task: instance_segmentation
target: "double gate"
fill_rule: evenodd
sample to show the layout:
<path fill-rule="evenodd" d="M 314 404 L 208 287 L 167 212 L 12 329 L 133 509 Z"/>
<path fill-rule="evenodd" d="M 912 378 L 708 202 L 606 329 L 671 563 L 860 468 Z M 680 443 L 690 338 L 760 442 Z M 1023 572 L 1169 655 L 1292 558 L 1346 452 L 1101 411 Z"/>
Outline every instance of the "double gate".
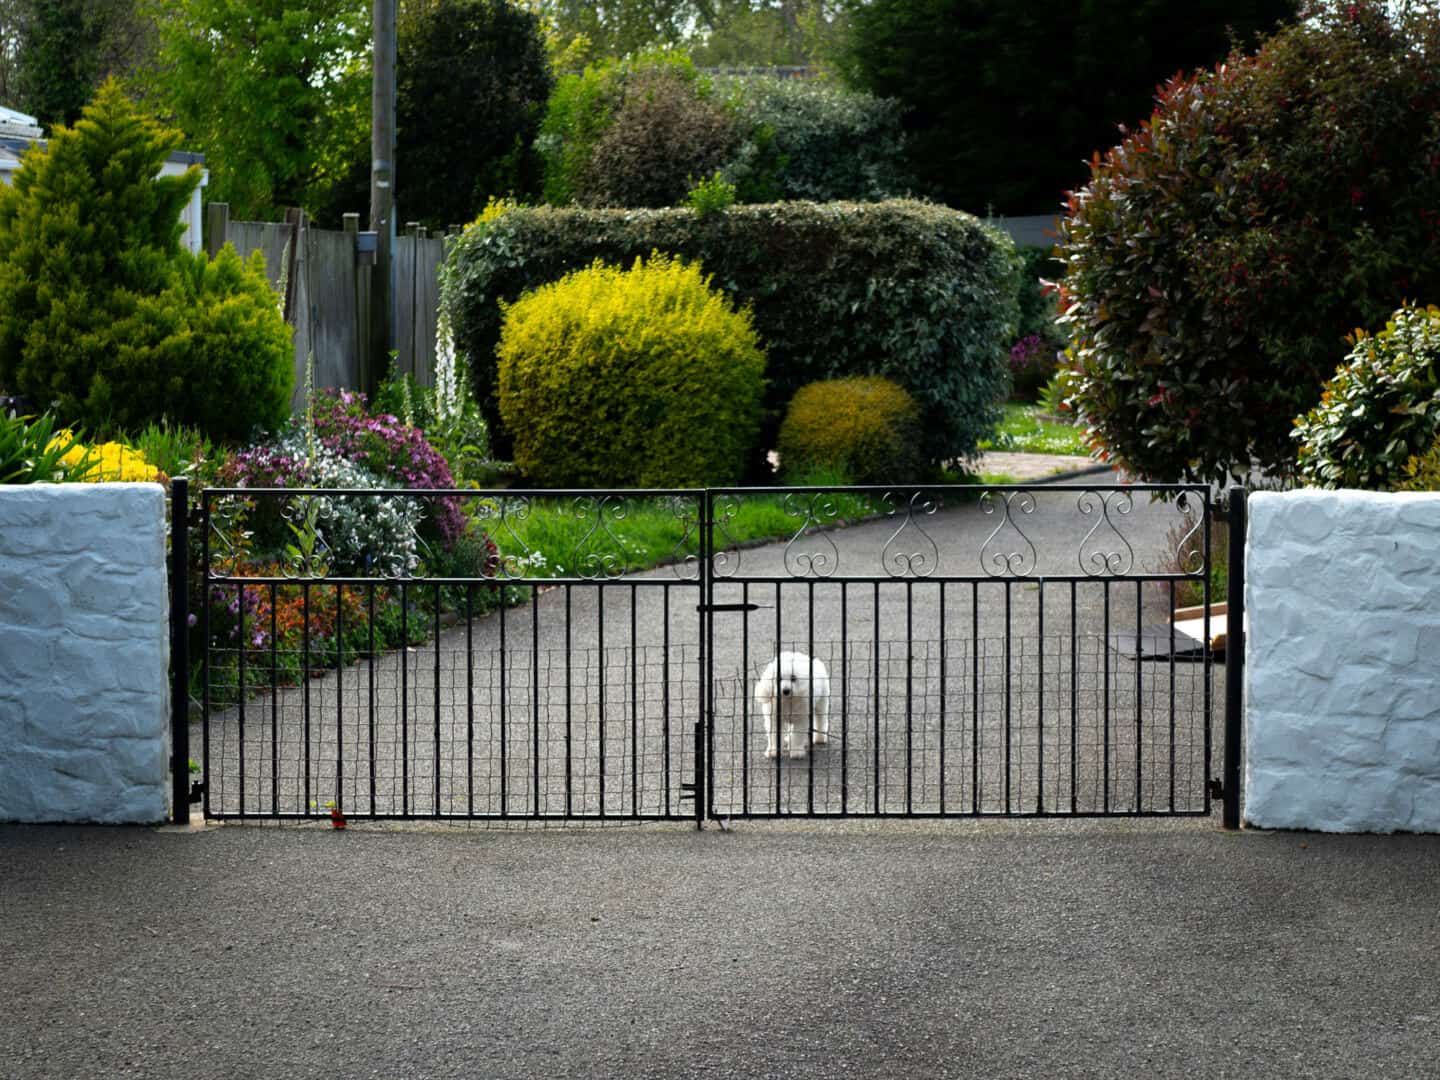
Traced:
<path fill-rule="evenodd" d="M 1206 487 L 1040 485 L 560 492 L 205 490 L 194 513 L 176 512 L 175 550 L 191 553 L 190 640 L 202 653 L 190 692 L 203 705 L 194 740 L 202 776 L 194 788 L 209 818 L 395 818 L 537 820 L 643 820 L 775 817 L 1208 815 L 1221 771 L 1212 734 L 1218 687 L 1210 609 L 1213 509 Z M 1189 634 L 1170 617 L 1188 593 L 1204 611 Z"/>

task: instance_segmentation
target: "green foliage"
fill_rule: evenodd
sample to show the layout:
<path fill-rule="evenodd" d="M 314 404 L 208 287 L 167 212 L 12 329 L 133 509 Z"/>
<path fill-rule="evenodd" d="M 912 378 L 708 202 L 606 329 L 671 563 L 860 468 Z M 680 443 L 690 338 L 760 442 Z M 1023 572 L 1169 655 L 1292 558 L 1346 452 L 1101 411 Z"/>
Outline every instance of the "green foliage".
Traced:
<path fill-rule="evenodd" d="M 876 201 L 905 194 L 912 184 L 904 165 L 904 145 L 900 103 L 826 82 L 759 75 L 716 79 L 716 88 L 746 122 L 768 132 L 781 162 L 776 180 L 779 198 L 823 202 L 841 200 Z"/>
<path fill-rule="evenodd" d="M 471 221 L 492 194 L 530 196 L 539 193 L 541 169 L 532 147 L 552 84 L 538 17 L 505 0 L 431 0 L 423 4 L 403 4 L 399 35 L 397 79 L 397 159 L 400 163 L 399 194 L 406 216 L 439 228 Z M 368 186 L 370 153 L 364 152 L 359 162 Z"/>
<path fill-rule="evenodd" d="M 1119 0 L 1042 6 L 1023 0 L 871 0 L 852 9 L 850 38 L 840 67 L 849 84 L 901 102 L 906 111 L 909 160 L 924 192 L 972 212 L 1035 213 L 1051 210 L 1065 191 L 1084 182 L 1084 163 L 1096 148 L 1112 144 L 1117 124 L 1133 122 L 1149 112 L 1155 85 L 1178 70 L 1211 63 L 1225 55 L 1232 31 L 1242 41 L 1294 14 L 1295 0 Z"/>
<path fill-rule="evenodd" d="M 235 219 L 277 219 L 286 205 L 314 210 L 328 203 L 331 189 L 345 181 L 355 161 L 368 161 L 370 118 L 370 4 L 363 0 L 148 0 L 159 36 L 156 61 L 141 81 L 146 95 L 186 133 L 186 148 L 205 152 L 210 175 L 208 198 L 229 203 Z"/>
<path fill-rule="evenodd" d="M 1301 479 L 1309 485 L 1326 488 L 1388 489 L 1403 482 L 1410 459 L 1429 450 L 1440 434 L 1440 308 L 1402 307 L 1379 334 L 1360 336 L 1345 362 L 1324 387 L 1319 404 L 1295 421 L 1294 437 L 1299 441 L 1298 468 Z"/>
<path fill-rule="evenodd" d="M 77 434 L 58 429 L 53 418 L 47 414 L 34 418 L 0 412 L 0 484 L 22 484 L 85 480 L 93 471 L 97 463 L 88 451 L 76 461 L 64 461 L 72 450 L 83 446 Z"/>
<path fill-rule="evenodd" d="M 777 447 L 787 479 L 818 467 L 835 469 L 856 484 L 911 482 L 925 479 L 926 464 L 921 449 L 920 412 L 913 398 L 893 380 L 874 376 L 857 376 L 808 384 L 797 391 L 781 425 Z"/>
<path fill-rule="evenodd" d="M 1429 492 L 1440 491 L 1440 440 L 1436 441 L 1429 449 L 1422 454 L 1411 457 L 1406 464 L 1404 477 L 1396 486 L 1397 490 L 1406 491 Z"/>
<path fill-rule="evenodd" d="M 686 197 L 685 204 L 702 217 L 714 213 L 720 212 L 734 205 L 736 197 L 736 186 L 723 180 L 721 172 L 717 170 L 712 176 L 694 183 Z"/>
<path fill-rule="evenodd" d="M 1065 336 L 1057 320 L 1060 315 L 1057 291 L 1044 283 L 1057 279 L 1063 271 L 1063 265 L 1054 258 L 1052 248 L 1024 246 L 1016 248 L 1023 263 L 1018 294 L 1019 310 L 1018 339 L 1034 335 L 1041 337 L 1047 345 L 1058 350 L 1065 345 Z"/>
<path fill-rule="evenodd" d="M 291 384 L 290 331 L 278 314 L 258 257 L 246 265 L 229 249 L 212 262 L 181 250 L 178 214 L 198 181 L 198 173 L 155 179 L 178 134 L 159 129 L 109 82 L 75 128 L 57 130 L 44 150 L 31 151 L 12 188 L 0 188 L 0 385 L 53 406 L 61 420 L 95 429 L 138 428 L 162 417 L 199 427 L 215 438 L 239 438 L 253 425 L 275 423 L 287 413 Z"/>
<path fill-rule="evenodd" d="M 450 397 L 433 386 L 422 386 L 409 374 L 392 370 L 390 376 L 382 382 L 375 396 L 371 412 L 393 415 L 406 424 L 421 430 L 432 447 L 442 455 L 450 467 L 456 486 L 482 486 L 493 477 L 487 424 L 468 389 L 468 380 L 462 382 Z"/>
<path fill-rule="evenodd" d="M 1315 18 L 1275 36 L 1253 57 L 1234 56 L 1224 66 L 1167 84 L 1151 119 L 1093 165 L 1091 184 L 1073 196 L 1059 234 L 1066 272 L 1061 291 L 1072 346 L 1073 403 L 1113 460 L 1139 476 L 1163 480 L 1214 479 L 1259 468 L 1283 479 L 1296 468 L 1291 419 L 1311 408 L 1342 354 L 1350 327 L 1380 325 L 1407 296 L 1440 296 L 1440 170 L 1440 85 L 1433 58 L 1440 53 L 1440 16 L 1432 6 L 1394 22 L 1378 1 L 1325 6 Z"/>
<path fill-rule="evenodd" d="M 933 462 L 970 455 L 993 426 L 1007 386 L 1005 350 L 1014 337 L 1018 264 L 1008 237 L 968 215 L 933 205 L 895 201 L 874 204 L 739 205 L 703 218 L 686 209 L 640 211 L 515 208 L 466 233 L 449 251 L 443 288 L 455 328 L 457 351 L 469 361 L 477 399 L 491 421 L 491 436 L 503 456 L 506 426 L 496 424 L 494 354 L 500 331 L 500 303 L 597 260 L 624 266 L 656 249 L 699 262 L 738 304 L 750 307 L 769 359 L 764 444 L 770 448 L 783 409 L 801 385 L 822 379 L 857 374 L 885 374 L 906 388 L 921 406 L 926 432 L 924 455 Z"/>
<path fill-rule="evenodd" d="M 747 311 L 739 311 L 693 266 L 657 253 L 626 271 L 598 262 L 507 304 L 499 347 L 499 407 L 515 439 L 515 463 L 527 476 L 544 485 L 674 487 L 731 484 L 739 481 L 758 430 L 765 361 Z"/>
<path fill-rule="evenodd" d="M 173 424 L 163 419 L 157 423 L 153 422 L 138 433 L 126 440 L 144 459 L 167 477 L 188 476 L 192 482 L 192 492 L 208 485 L 220 463 L 220 458 L 212 441 L 197 429 Z"/>

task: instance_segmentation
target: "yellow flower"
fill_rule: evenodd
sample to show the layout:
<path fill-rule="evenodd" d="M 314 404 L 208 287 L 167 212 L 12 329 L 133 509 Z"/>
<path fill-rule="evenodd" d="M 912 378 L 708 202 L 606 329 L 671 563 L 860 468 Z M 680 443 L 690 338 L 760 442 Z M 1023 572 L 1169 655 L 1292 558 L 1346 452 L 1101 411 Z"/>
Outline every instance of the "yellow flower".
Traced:
<path fill-rule="evenodd" d="M 158 470 L 146 462 L 142 454 L 118 442 L 108 442 L 92 448 L 76 441 L 60 460 L 60 464 L 68 471 L 78 468 L 88 455 L 91 467 L 81 476 L 75 478 L 85 482 L 156 481 L 159 477 Z M 51 448 L 73 440 L 73 433 L 68 429 L 61 429 L 49 443 Z"/>

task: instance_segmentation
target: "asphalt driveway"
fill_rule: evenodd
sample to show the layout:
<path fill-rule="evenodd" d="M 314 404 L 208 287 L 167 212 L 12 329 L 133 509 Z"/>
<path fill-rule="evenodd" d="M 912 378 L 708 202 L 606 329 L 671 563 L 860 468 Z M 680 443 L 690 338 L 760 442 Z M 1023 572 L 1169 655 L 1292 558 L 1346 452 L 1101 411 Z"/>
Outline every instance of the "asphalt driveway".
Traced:
<path fill-rule="evenodd" d="M 1048 821 L 741 824 L 728 831 L 659 825 L 580 829 L 217 827 L 195 834 L 119 828 L 0 827 L 0 1075 L 7 1077 L 818 1077 L 1422 1077 L 1440 1074 L 1440 838 L 1221 833 L 1212 821 Z"/>

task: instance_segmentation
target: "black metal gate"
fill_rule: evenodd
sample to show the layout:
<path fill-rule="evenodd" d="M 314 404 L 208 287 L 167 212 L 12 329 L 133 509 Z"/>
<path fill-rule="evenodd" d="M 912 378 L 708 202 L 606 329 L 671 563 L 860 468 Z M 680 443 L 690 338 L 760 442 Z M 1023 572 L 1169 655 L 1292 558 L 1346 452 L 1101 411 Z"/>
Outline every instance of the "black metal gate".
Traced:
<path fill-rule="evenodd" d="M 530 492 L 208 489 L 194 515 L 176 513 L 176 551 L 196 550 L 192 637 L 200 646 L 199 794 L 209 818 L 401 818 L 541 820 L 649 820 L 751 817 L 1208 815 L 1219 772 L 1212 743 L 1216 664 L 1209 613 L 1212 507 L 1205 487 L 1030 486 Z M 1194 592 L 1204 611 L 1191 635 L 1169 618 L 1182 591 Z"/>

